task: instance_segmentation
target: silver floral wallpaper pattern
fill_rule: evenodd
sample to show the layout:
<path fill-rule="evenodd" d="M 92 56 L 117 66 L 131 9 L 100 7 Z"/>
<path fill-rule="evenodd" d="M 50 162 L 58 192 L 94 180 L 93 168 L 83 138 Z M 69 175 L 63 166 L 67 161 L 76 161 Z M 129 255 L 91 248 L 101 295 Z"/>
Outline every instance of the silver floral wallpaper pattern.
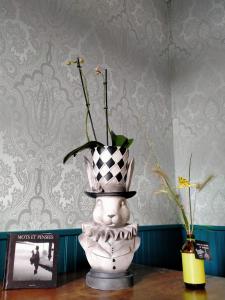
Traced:
<path fill-rule="evenodd" d="M 171 61 L 171 76 L 173 115 L 173 125 L 175 168 L 176 176 L 187 176 L 188 172 L 188 163 L 191 152 L 192 154 L 192 178 L 193 182 L 203 180 L 207 175 L 214 174 L 215 178 L 202 192 L 196 195 L 195 219 L 195 223 L 200 224 L 225 225 L 225 162 L 224 158 L 225 148 L 225 141 L 224 137 L 225 127 L 225 1 L 221 0 L 174 0 L 171 4 L 171 25 L 173 41 L 170 53 Z"/>
<path fill-rule="evenodd" d="M 94 203 L 82 192 L 88 187 L 82 154 L 63 165 L 62 160 L 66 153 L 85 142 L 84 109 L 83 95 L 76 67 L 67 67 L 64 62 L 69 58 L 84 57 L 92 110 L 98 138 L 104 142 L 105 131 L 102 125 L 104 121 L 102 83 L 93 71 L 98 63 L 109 70 L 109 86 L 110 124 L 114 131 L 134 138 L 135 142 L 130 151 L 131 157 L 135 157 L 135 171 L 132 186 L 138 194 L 129 200 L 133 221 L 143 224 L 165 224 L 179 222 L 176 211 L 169 201 L 153 194 L 158 185 L 151 171 L 157 159 L 161 165 L 172 177 L 187 176 L 189 156 L 192 152 L 192 178 L 194 182 L 202 180 L 209 174 L 214 174 L 215 178 L 202 192 L 193 196 L 197 201 L 195 206 L 195 224 L 225 225 L 225 164 L 224 160 L 225 142 L 223 135 L 225 127 L 225 2 L 221 0 L 84 0 L 0 0 L 0 227 L 0 231 L 80 227 L 81 223 L 90 219 Z"/>
<path fill-rule="evenodd" d="M 81 56 L 85 59 L 85 68 L 91 100 L 95 126 L 98 134 L 98 139 L 103 140 L 105 131 L 102 125 L 104 121 L 102 87 L 100 80 L 93 72 L 97 63 L 109 69 L 109 86 L 110 124 L 114 131 L 134 138 L 135 142 L 131 149 L 130 155 L 136 160 L 132 189 L 137 190 L 137 196 L 129 200 L 133 221 L 143 224 L 160 224 L 175 223 L 177 219 L 176 210 L 168 201 L 154 195 L 157 184 L 151 170 L 155 162 L 153 151 L 157 156 L 163 168 L 174 177 L 172 106 L 169 65 L 168 22 L 168 11 L 165 0 L 7 0 L 0 0 L 0 221 L 0 231 L 80 227 L 81 223 L 90 219 L 94 203 L 82 192 L 88 187 L 82 154 L 63 165 L 62 160 L 66 153 L 85 142 L 84 114 L 85 110 L 80 82 L 76 68 L 65 66 L 65 59 Z M 190 16 L 185 14 L 185 9 L 177 7 L 174 12 L 183 11 L 185 23 L 179 16 L 180 30 L 176 33 L 177 42 L 191 53 L 191 57 L 185 57 L 177 61 L 177 75 L 182 69 L 181 64 L 186 63 L 190 67 L 188 60 L 192 58 L 200 64 L 205 60 L 200 54 L 206 44 L 216 40 L 220 47 L 220 56 L 224 45 L 221 27 L 223 23 L 222 17 L 206 5 L 206 12 L 213 12 L 206 16 L 211 20 L 215 17 L 215 22 L 201 28 L 202 39 L 192 33 L 188 26 L 189 18 L 198 19 L 195 15 Z M 202 64 L 202 76 L 198 70 L 197 78 L 199 83 L 193 96 L 190 91 L 193 80 L 190 75 L 183 98 L 191 102 L 194 96 L 201 100 L 200 104 L 206 109 L 204 102 L 207 98 L 208 109 L 204 117 L 209 119 L 205 126 L 218 126 L 218 142 L 221 128 L 217 113 L 222 114 L 219 102 L 213 98 L 223 94 L 223 74 L 222 65 L 218 63 L 219 73 L 212 60 L 209 64 L 210 71 Z M 183 111 L 178 110 L 183 88 L 178 86 L 179 80 L 173 87 L 177 114 L 174 118 L 174 127 L 178 131 Z M 195 109 L 191 114 L 192 104 L 183 122 L 189 122 L 189 118 L 195 118 L 194 126 L 199 126 L 200 119 Z M 208 132 L 206 128 L 197 134 L 197 143 Z M 217 149 L 217 164 L 220 169 L 219 156 L 222 156 L 222 149 Z M 207 74 L 208 87 L 204 87 L 203 74 Z M 180 165 L 178 161 L 180 146 L 176 152 L 176 166 Z M 207 149 L 212 162 L 215 156 Z M 210 142 L 210 146 L 215 148 L 219 144 Z M 212 1 L 215 10 L 219 1 Z M 209 88 L 211 92 L 211 98 L 206 97 Z M 175 139 L 176 143 L 180 145 L 183 140 Z M 211 72 L 217 76 L 212 79 Z M 204 167 L 210 166 L 210 160 Z M 195 26 L 192 21 L 189 26 Z"/>

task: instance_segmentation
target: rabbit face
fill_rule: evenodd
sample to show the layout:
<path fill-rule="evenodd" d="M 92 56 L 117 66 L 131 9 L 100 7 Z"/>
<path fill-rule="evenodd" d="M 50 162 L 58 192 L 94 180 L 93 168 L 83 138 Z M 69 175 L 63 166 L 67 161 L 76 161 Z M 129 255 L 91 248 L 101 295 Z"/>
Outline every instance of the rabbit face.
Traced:
<path fill-rule="evenodd" d="M 103 196 L 105 197 L 100 197 L 96 198 L 96 204 L 93 213 L 93 217 L 94 221 L 98 224 L 104 225 L 112 227 L 120 227 L 126 225 L 130 217 L 130 213 L 129 209 L 127 205 L 127 199 L 123 197 L 115 196 Z"/>

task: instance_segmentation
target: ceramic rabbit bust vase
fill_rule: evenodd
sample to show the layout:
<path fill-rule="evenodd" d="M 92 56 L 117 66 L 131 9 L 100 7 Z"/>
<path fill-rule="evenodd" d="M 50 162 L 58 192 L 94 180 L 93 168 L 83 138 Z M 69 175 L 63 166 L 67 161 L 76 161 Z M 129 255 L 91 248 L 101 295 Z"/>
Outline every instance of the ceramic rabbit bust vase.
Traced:
<path fill-rule="evenodd" d="M 125 288 L 133 285 L 133 275 L 127 271 L 132 261 L 134 253 L 138 248 L 140 244 L 140 239 L 137 235 L 137 224 L 129 224 L 130 212 L 127 199 L 135 195 L 136 192 L 129 190 L 134 164 L 134 160 L 128 161 L 128 149 L 122 149 L 122 153 L 118 146 L 113 148 L 117 148 L 109 151 L 114 153 L 113 159 L 111 154 L 106 154 L 102 158 L 101 153 L 105 152 L 106 146 L 100 151 L 100 155 L 93 155 L 93 161 L 91 162 L 85 157 L 88 179 L 91 190 L 85 193 L 95 199 L 95 206 L 93 212 L 93 222 L 82 224 L 82 233 L 79 237 L 79 242 L 85 251 L 87 259 L 91 267 L 90 271 L 86 277 L 86 281 L 87 285 L 93 288 L 104 290 L 113 290 Z M 119 150 L 119 157 L 114 155 Z M 101 163 L 98 161 L 101 156 Z"/>

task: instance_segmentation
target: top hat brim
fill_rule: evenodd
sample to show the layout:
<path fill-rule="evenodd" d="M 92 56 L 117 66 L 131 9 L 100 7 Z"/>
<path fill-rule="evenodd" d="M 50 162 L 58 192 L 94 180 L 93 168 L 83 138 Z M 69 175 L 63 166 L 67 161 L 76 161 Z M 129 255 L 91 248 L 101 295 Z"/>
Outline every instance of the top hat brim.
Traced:
<path fill-rule="evenodd" d="M 127 191 L 119 192 L 93 192 L 85 191 L 85 194 L 92 198 L 94 198 L 106 196 L 118 196 L 126 198 L 130 198 L 134 196 L 136 193 L 136 191 L 129 191 L 125 192 Z"/>

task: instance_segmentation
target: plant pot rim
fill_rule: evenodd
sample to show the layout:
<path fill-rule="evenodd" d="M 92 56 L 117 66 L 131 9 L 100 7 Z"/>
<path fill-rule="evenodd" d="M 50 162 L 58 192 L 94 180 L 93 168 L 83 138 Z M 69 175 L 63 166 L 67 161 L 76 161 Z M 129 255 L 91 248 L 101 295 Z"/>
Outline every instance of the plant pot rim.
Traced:
<path fill-rule="evenodd" d="M 129 155 L 129 149 L 125 147 L 117 146 L 107 145 L 103 145 L 105 146 L 98 146 L 91 149 L 92 155 L 95 152 L 99 152 L 99 154 L 100 154 L 106 151 L 107 153 L 107 151 L 112 154 L 117 151 L 120 151 L 123 156 L 125 153 Z"/>
<path fill-rule="evenodd" d="M 120 148 L 128 150 L 128 148 L 126 147 L 120 146 L 108 145 L 105 145 L 101 146 L 97 146 L 92 149 L 101 148 L 116 148 L 119 149 L 117 148 L 122 149 Z"/>

